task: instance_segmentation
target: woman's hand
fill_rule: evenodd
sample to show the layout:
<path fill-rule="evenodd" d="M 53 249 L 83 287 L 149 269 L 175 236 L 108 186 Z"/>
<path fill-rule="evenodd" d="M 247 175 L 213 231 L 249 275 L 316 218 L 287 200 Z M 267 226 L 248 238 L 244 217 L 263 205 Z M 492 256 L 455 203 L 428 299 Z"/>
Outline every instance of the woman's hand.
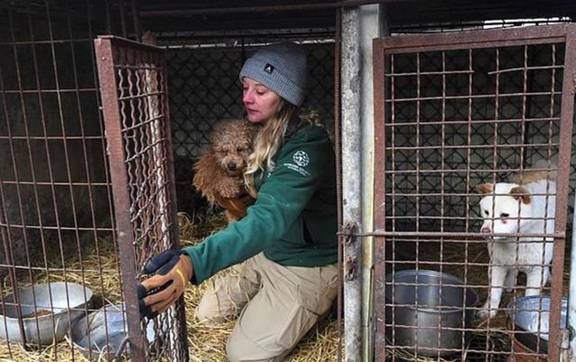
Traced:
<path fill-rule="evenodd" d="M 138 293 L 140 312 L 141 316 L 152 318 L 168 309 L 173 304 L 177 301 L 183 292 L 186 285 L 191 279 L 193 275 L 193 269 L 191 260 L 187 254 L 180 250 L 166 250 L 151 260 L 144 268 L 144 273 L 149 274 L 157 274 L 138 285 Z"/>

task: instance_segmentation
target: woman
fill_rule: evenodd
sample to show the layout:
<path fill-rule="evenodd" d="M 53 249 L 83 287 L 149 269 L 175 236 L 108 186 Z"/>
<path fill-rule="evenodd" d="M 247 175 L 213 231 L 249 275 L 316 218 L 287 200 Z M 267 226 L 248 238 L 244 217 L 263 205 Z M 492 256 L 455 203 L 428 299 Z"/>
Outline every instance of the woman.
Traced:
<path fill-rule="evenodd" d="M 179 298 L 188 280 L 195 284 L 200 284 L 219 271 L 242 262 L 246 262 L 215 283 L 215 287 L 204 296 L 196 312 L 197 318 L 204 321 L 219 321 L 241 313 L 227 344 L 227 355 L 231 361 L 278 361 L 287 355 L 323 314 L 328 311 L 337 294 L 337 242 L 336 195 L 334 154 L 328 135 L 315 114 L 297 115 L 304 99 L 308 76 L 306 55 L 302 47 L 293 43 L 281 43 L 262 48 L 246 61 L 240 73 L 247 120 L 262 126 L 254 142 L 254 150 L 249 159 L 245 177 L 249 191 L 257 198 L 256 204 L 248 208 L 247 216 L 208 238 L 201 244 L 183 249 L 182 253 L 171 251 L 157 257 L 147 267 L 147 271 L 161 270 L 158 274 L 142 283 L 144 290 L 141 303 L 146 314 L 163 312 Z"/>

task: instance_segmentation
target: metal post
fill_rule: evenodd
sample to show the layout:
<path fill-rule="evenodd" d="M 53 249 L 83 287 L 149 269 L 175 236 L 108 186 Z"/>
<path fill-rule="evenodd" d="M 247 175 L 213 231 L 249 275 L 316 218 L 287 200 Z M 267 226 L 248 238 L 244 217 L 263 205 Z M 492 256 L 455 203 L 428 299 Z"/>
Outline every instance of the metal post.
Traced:
<path fill-rule="evenodd" d="M 381 35 L 381 4 L 360 6 L 359 22 L 360 64 L 360 76 L 361 80 L 360 87 L 360 114 L 362 133 L 361 153 L 362 171 L 363 176 L 361 186 L 363 230 L 373 230 L 374 194 L 373 188 L 374 182 L 374 109 L 373 65 L 373 39 Z M 373 361 L 374 344 L 373 301 L 374 242 L 372 237 L 366 237 L 362 247 L 363 251 L 362 276 L 362 334 L 363 356 L 362 361 Z"/>
<path fill-rule="evenodd" d="M 362 178 L 361 165 L 361 143 L 360 100 L 360 60 L 359 37 L 359 7 L 343 9 L 342 16 L 342 44 L 341 51 L 342 67 L 341 80 L 342 118 L 342 169 L 347 171 L 343 174 L 343 218 L 345 223 L 361 226 L 362 217 L 361 196 L 360 187 Z M 362 320 L 361 316 L 362 302 L 362 281 L 361 274 L 357 271 L 362 262 L 362 249 L 360 240 L 352 236 L 344 246 L 344 278 L 345 356 L 346 361 L 354 362 L 361 361 L 362 341 Z M 362 231 L 360 227 L 354 231 Z"/>
<path fill-rule="evenodd" d="M 576 362 L 576 333 L 574 333 L 576 326 L 576 234 L 574 231 L 574 225 L 576 225 L 576 212 L 574 212 L 572 226 L 572 242 L 571 253 L 570 274 L 569 287 L 568 310 L 568 327 L 570 331 L 570 346 L 571 354 L 570 359 L 572 362 Z M 576 209 L 576 197 L 574 203 Z"/>

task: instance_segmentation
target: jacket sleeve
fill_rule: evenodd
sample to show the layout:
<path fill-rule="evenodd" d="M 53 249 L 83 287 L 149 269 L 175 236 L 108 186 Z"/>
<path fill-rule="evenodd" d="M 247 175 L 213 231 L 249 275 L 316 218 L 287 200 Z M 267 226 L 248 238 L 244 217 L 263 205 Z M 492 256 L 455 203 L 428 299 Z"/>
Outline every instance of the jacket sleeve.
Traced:
<path fill-rule="evenodd" d="M 279 152 L 274 170 L 262 184 L 255 204 L 248 208 L 247 216 L 237 222 L 232 223 L 225 229 L 205 239 L 203 243 L 184 249 L 191 258 L 194 270 L 193 283 L 199 284 L 219 271 L 250 258 L 263 250 L 267 243 L 278 242 L 302 212 L 324 177 L 326 166 L 323 162 L 325 152 L 333 152 L 326 131 L 315 128 L 311 131 L 298 133 L 286 142 Z"/>

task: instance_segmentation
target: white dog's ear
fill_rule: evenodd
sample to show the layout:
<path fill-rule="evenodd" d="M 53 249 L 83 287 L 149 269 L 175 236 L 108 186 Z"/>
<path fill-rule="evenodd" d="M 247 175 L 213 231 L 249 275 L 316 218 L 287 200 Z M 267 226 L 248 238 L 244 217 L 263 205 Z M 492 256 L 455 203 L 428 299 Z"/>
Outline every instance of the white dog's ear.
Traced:
<path fill-rule="evenodd" d="M 510 190 L 510 195 L 517 200 L 521 200 L 522 203 L 526 204 L 530 204 L 531 200 L 531 198 L 530 194 L 528 190 L 522 186 L 518 186 L 513 188 Z"/>
<path fill-rule="evenodd" d="M 476 192 L 482 195 L 491 194 L 492 194 L 494 189 L 494 185 L 490 183 L 486 183 L 484 184 L 480 184 L 475 187 Z"/>

